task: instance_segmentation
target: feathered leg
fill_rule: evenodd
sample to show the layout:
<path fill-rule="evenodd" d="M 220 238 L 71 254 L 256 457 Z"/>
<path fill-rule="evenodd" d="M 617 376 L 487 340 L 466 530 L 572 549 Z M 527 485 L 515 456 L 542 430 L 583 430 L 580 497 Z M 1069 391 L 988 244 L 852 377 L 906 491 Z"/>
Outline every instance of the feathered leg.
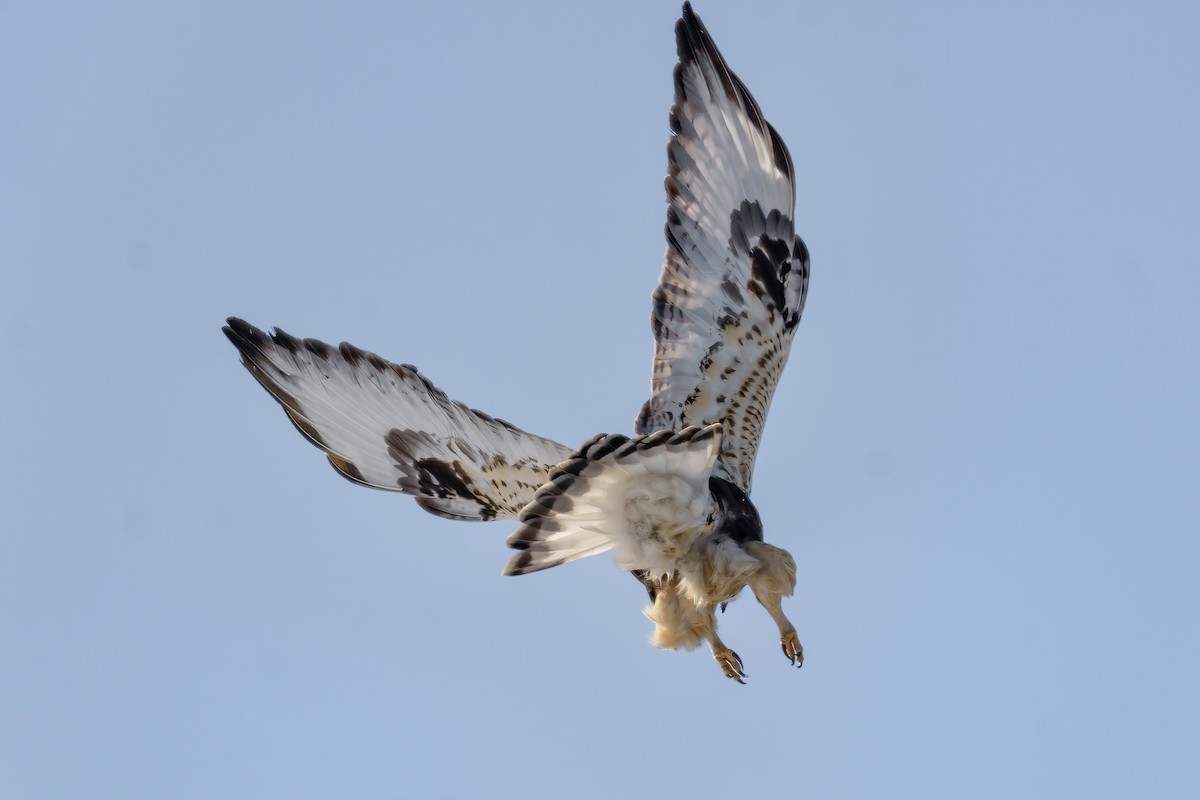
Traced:
<path fill-rule="evenodd" d="M 795 561 L 787 551 L 762 542 L 750 542 L 743 545 L 746 551 L 760 561 L 762 566 L 751 578 L 749 582 L 758 602 L 766 609 L 776 623 L 780 632 L 782 650 L 794 666 L 803 666 L 803 649 L 798 639 L 795 628 L 782 611 L 782 597 L 793 595 L 796 579 Z"/>
<path fill-rule="evenodd" d="M 653 592 L 654 602 L 644 613 L 655 625 L 655 631 L 650 643 L 659 648 L 692 650 L 702 642 L 707 642 L 713 655 L 726 676 L 744 684 L 745 675 L 741 659 L 735 652 L 726 646 L 717 634 L 716 604 L 699 605 L 682 588 L 679 580 L 677 575 L 663 585 L 655 587 Z"/>

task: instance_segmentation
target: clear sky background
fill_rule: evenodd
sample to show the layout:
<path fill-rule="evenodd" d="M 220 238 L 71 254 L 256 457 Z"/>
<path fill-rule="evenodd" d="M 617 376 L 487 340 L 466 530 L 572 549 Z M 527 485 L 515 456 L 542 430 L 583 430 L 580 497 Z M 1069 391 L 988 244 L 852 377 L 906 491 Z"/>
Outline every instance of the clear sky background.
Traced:
<path fill-rule="evenodd" d="M 768 426 L 753 485 L 768 537 L 797 554 L 800 584 L 788 605 L 809 657 L 802 671 L 788 668 L 769 617 L 747 596 L 721 617 L 723 638 L 746 660 L 748 687 L 725 680 L 708 654 L 652 650 L 641 588 L 604 556 L 525 578 L 501 578 L 508 523 L 457 524 L 425 514 L 409 499 L 342 481 L 242 368 L 219 328 L 228 314 L 415 364 L 456 398 L 571 445 L 601 431 L 627 432 L 649 389 L 649 298 L 662 264 L 665 155 L 677 2 L 593 3 L 0 3 L 0 409 L 5 423 L 0 544 L 0 795 L 6 798 L 931 797 L 1200 797 L 1197 611 L 1200 606 L 1200 325 L 1196 235 L 1200 214 L 1200 7 L 1193 3 L 700 1 L 696 9 L 793 152 L 799 180 L 797 225 L 813 253 L 810 299 Z"/>

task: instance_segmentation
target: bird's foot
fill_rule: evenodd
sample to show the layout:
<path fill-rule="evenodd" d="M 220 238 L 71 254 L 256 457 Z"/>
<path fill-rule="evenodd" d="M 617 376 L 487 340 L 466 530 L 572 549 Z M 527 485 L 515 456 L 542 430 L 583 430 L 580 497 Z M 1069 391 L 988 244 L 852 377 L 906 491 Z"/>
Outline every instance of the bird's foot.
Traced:
<path fill-rule="evenodd" d="M 726 677 L 733 679 L 742 684 L 746 684 L 745 677 L 744 668 L 741 660 L 737 653 L 729 649 L 714 650 L 713 655 Z"/>
<path fill-rule="evenodd" d="M 787 631 L 783 634 L 780 641 L 784 655 L 790 660 L 793 665 L 799 668 L 803 665 L 803 649 L 799 641 L 795 629 Z"/>

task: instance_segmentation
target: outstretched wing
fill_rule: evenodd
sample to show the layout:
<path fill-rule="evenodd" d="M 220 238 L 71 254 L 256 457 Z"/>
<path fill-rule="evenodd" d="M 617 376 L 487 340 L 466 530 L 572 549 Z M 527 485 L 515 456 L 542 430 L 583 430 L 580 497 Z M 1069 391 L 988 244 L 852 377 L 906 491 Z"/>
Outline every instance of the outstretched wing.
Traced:
<path fill-rule="evenodd" d="M 722 451 L 714 471 L 749 492 L 754 461 L 771 400 L 807 296 L 809 253 L 793 227 L 795 192 L 792 162 L 787 149 L 741 81 L 730 70 L 690 5 L 685 4 L 676 32 L 679 63 L 675 70 L 675 100 L 670 117 L 673 136 L 669 145 L 667 249 L 663 272 L 653 297 L 652 326 L 656 341 L 651 395 L 635 423 L 639 433 L 723 423 Z"/>
<path fill-rule="evenodd" d="M 529 433 L 450 399 L 411 366 L 393 364 L 344 342 L 336 348 L 314 339 L 297 339 L 276 328 L 272 336 L 239 319 L 230 318 L 224 332 L 241 353 L 244 366 L 282 406 L 293 423 L 312 443 L 324 450 L 339 474 L 362 485 L 415 495 L 419 504 L 432 513 L 449 518 L 477 520 L 515 518 L 549 476 L 552 467 L 570 456 L 572 449 Z"/>

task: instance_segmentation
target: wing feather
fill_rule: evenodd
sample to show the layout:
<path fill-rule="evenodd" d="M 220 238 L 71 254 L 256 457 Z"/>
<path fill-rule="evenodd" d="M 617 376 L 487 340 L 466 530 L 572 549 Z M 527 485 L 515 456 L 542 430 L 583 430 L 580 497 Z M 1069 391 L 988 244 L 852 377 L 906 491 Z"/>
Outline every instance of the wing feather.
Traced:
<path fill-rule="evenodd" d="M 231 317 L 223 331 L 241 353 L 243 364 L 284 409 L 293 423 L 313 444 L 325 451 L 334 468 L 348 479 L 361 485 L 414 495 L 422 507 L 434 514 L 456 519 L 515 518 L 549 476 L 551 469 L 571 454 L 570 448 L 534 435 L 452 400 L 410 365 L 397 365 L 346 343 L 334 347 L 314 339 L 297 339 L 278 329 L 270 335 L 241 320 Z"/>
<path fill-rule="evenodd" d="M 669 204 L 666 231 L 668 244 L 662 276 L 653 296 L 652 327 L 656 342 L 651 395 L 635 423 L 639 433 L 723 423 L 723 447 L 715 472 L 750 492 L 753 466 L 770 402 L 786 361 L 807 292 L 810 257 L 793 224 L 795 200 L 794 170 L 788 150 L 742 82 L 728 67 L 699 18 L 686 3 L 676 30 L 679 63 L 675 70 L 675 101 L 670 114 L 672 137 L 668 147 L 669 172 L 665 182 Z"/>

